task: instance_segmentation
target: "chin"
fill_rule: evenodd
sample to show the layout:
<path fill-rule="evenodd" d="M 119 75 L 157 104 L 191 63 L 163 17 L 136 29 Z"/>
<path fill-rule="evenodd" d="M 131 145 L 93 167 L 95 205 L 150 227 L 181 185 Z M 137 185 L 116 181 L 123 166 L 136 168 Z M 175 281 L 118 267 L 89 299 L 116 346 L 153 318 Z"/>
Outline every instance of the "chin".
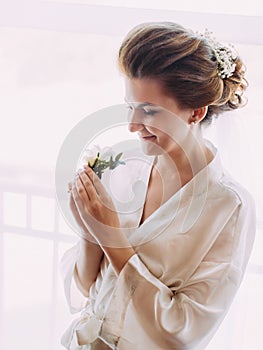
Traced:
<path fill-rule="evenodd" d="M 159 155 L 163 154 L 163 150 L 157 144 L 150 142 L 143 142 L 142 140 L 141 144 L 142 150 L 146 155 L 152 156 Z"/>

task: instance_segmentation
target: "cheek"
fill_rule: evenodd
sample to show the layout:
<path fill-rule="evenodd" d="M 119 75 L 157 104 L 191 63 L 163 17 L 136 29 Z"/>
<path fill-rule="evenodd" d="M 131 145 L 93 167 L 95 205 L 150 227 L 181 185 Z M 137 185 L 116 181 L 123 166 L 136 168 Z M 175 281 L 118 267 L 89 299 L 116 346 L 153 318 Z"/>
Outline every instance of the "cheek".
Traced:
<path fill-rule="evenodd" d="M 172 141 L 176 142 L 182 140 L 187 136 L 189 131 L 189 127 L 187 123 L 183 120 L 181 118 L 177 117 L 174 115 L 172 115 L 155 125 L 154 124 L 154 128 L 159 135 L 162 135 L 162 137 L 168 138 Z"/>
<path fill-rule="evenodd" d="M 144 124 L 148 131 L 153 134 L 155 135 L 160 139 L 166 139 L 170 136 L 172 137 L 174 134 L 174 132 L 176 129 L 175 125 L 171 125 L 167 124 L 165 120 L 156 120 L 158 119 L 154 120 Z"/>
<path fill-rule="evenodd" d="M 189 129 L 187 123 L 181 117 L 177 116 L 173 113 L 168 112 L 166 113 L 162 113 L 155 116 L 149 117 L 144 117 L 144 125 L 147 130 L 151 133 L 157 136 L 159 140 L 167 143 L 169 140 L 175 142 L 183 140 L 188 133 Z"/>
<path fill-rule="evenodd" d="M 165 134 L 168 135 L 173 132 L 177 128 L 177 124 L 176 119 L 174 116 L 170 116 L 165 114 L 159 114 L 159 115 L 148 118 L 145 121 L 145 125 L 150 132 L 150 129 L 153 134 L 160 135 L 160 136 Z"/>
<path fill-rule="evenodd" d="M 166 133 L 162 130 L 158 129 L 154 127 L 147 127 L 146 129 L 152 134 L 156 136 L 156 139 L 157 143 L 161 149 L 165 149 L 169 147 L 173 142 L 174 144 L 172 137 L 171 137 Z"/>

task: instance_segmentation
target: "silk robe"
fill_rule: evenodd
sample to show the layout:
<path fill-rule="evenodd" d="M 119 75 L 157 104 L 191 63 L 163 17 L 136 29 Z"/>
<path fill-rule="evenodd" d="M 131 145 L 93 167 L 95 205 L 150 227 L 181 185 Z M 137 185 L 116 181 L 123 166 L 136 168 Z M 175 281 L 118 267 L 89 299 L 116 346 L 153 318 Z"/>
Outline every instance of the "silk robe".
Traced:
<path fill-rule="evenodd" d="M 90 289 L 89 298 L 84 297 L 77 289 L 74 278 L 74 268 L 79 252 L 79 242 L 64 254 L 61 264 L 67 302 L 72 313 L 80 313 L 63 335 L 62 343 L 68 350 L 101 350 L 106 349 L 129 350 L 204 350 L 223 319 L 241 283 L 252 248 L 255 232 L 255 209 L 252 197 L 223 167 L 217 150 L 212 143 L 206 141 L 207 145 L 214 154 L 213 160 L 139 226 L 145 199 L 153 158 L 140 155 L 133 157 L 129 156 L 125 166 L 118 166 L 104 183 L 115 201 L 122 225 L 127 228 L 126 234 L 136 253 L 126 264 L 118 277 L 105 257 L 102 261 L 99 274 Z"/>

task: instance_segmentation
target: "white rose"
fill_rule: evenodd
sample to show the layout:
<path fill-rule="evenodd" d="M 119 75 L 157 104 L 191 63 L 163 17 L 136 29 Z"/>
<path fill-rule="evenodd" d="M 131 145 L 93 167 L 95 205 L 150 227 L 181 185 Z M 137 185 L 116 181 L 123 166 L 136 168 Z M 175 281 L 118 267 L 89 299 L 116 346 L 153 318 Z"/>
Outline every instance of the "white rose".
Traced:
<path fill-rule="evenodd" d="M 88 148 L 83 151 L 81 158 L 78 164 L 78 169 L 83 171 L 85 165 L 89 165 L 98 176 L 100 179 L 105 170 L 108 168 L 112 170 L 116 168 L 119 164 L 124 164 L 126 163 L 120 160 L 122 153 L 116 154 L 112 147 L 106 147 L 102 148 L 96 145 L 91 148 Z"/>
<path fill-rule="evenodd" d="M 111 147 L 107 147 L 101 148 L 100 146 L 96 145 L 95 144 L 92 148 L 88 149 L 89 148 L 85 149 L 85 150 L 82 157 L 81 164 L 88 164 L 92 167 L 94 164 L 98 154 L 99 152 L 99 159 L 106 161 L 108 161 L 112 155 L 113 158 L 115 153 Z"/>
<path fill-rule="evenodd" d="M 112 155 L 113 158 L 115 155 L 115 154 L 114 150 L 110 147 L 103 147 L 105 148 L 101 149 L 100 153 L 100 157 L 98 157 L 102 160 L 108 161 Z"/>
<path fill-rule="evenodd" d="M 97 146 L 93 146 L 93 148 L 89 149 L 85 149 L 85 150 L 82 157 L 81 163 L 84 164 L 90 164 L 88 165 L 93 166 L 97 157 L 98 153 L 102 152 L 101 151 L 100 147 L 96 145 Z"/>

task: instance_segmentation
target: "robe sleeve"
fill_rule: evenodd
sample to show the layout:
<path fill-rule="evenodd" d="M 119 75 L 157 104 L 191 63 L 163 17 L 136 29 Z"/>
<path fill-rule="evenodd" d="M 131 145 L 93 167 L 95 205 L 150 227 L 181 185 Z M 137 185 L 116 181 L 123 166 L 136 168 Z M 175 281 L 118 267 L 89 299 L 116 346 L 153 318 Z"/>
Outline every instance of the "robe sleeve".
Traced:
<path fill-rule="evenodd" d="M 76 284 L 74 276 L 75 267 L 79 253 L 80 246 L 79 242 L 71 248 L 65 252 L 60 262 L 60 271 L 64 286 L 64 291 L 66 299 L 69 309 L 71 313 L 76 313 L 82 310 L 86 304 L 88 299 L 81 293 Z"/>
<path fill-rule="evenodd" d="M 89 297 L 84 296 L 79 289 L 76 283 L 74 275 L 75 267 L 79 255 L 80 247 L 80 242 L 79 242 L 64 253 L 60 263 L 61 273 L 63 280 L 66 299 L 70 312 L 75 313 L 81 312 L 81 315 L 77 319 L 73 320 L 68 328 L 61 337 L 61 343 L 66 349 L 71 350 L 82 349 L 83 341 L 86 345 L 85 348 L 90 349 L 89 343 L 96 340 L 102 322 L 93 315 L 92 303 L 96 299 L 101 282 L 101 278 L 97 278 L 95 282 L 90 286 Z M 100 271 L 98 275 L 100 275 Z"/>
<path fill-rule="evenodd" d="M 85 309 L 92 313 L 92 311 L 90 308 L 92 304 L 95 301 L 102 283 L 102 276 L 101 267 L 107 264 L 105 257 L 102 261 L 100 266 L 100 270 L 95 281 L 91 285 L 89 291 L 89 297 L 84 296 L 78 287 L 75 278 L 75 268 L 80 251 L 80 240 L 75 245 L 65 252 L 60 262 L 60 271 L 63 282 L 65 295 L 68 306 L 71 313 L 77 313 L 82 311 Z"/>
<path fill-rule="evenodd" d="M 220 244 L 216 244 L 198 266 L 189 278 L 178 288 L 174 286 L 167 286 L 151 273 L 149 267 L 143 262 L 138 254 L 133 255 L 125 265 L 118 278 L 111 302 L 107 311 L 101 333 L 106 339 L 108 334 L 121 334 L 125 328 L 136 334 L 136 329 L 132 328 L 131 324 L 138 324 L 138 335 L 125 342 L 125 336 L 121 336 L 117 349 L 132 349 L 134 345 L 140 344 L 140 349 L 148 348 L 152 345 L 151 349 L 174 349 L 178 350 L 193 349 L 203 349 L 207 344 L 223 319 L 241 282 L 253 244 L 255 231 L 255 213 L 254 206 L 244 206 L 240 204 L 234 213 L 235 217 L 235 227 L 231 219 L 231 225 L 226 224 L 223 230 L 226 236 L 231 236 L 227 248 L 230 252 L 228 260 L 220 260 Z M 145 336 L 140 336 L 139 328 L 143 329 Z M 136 323 L 130 321 L 134 314 L 136 319 Z M 120 310 L 118 318 L 115 309 Z M 117 343 L 118 339 L 113 337 Z"/>

